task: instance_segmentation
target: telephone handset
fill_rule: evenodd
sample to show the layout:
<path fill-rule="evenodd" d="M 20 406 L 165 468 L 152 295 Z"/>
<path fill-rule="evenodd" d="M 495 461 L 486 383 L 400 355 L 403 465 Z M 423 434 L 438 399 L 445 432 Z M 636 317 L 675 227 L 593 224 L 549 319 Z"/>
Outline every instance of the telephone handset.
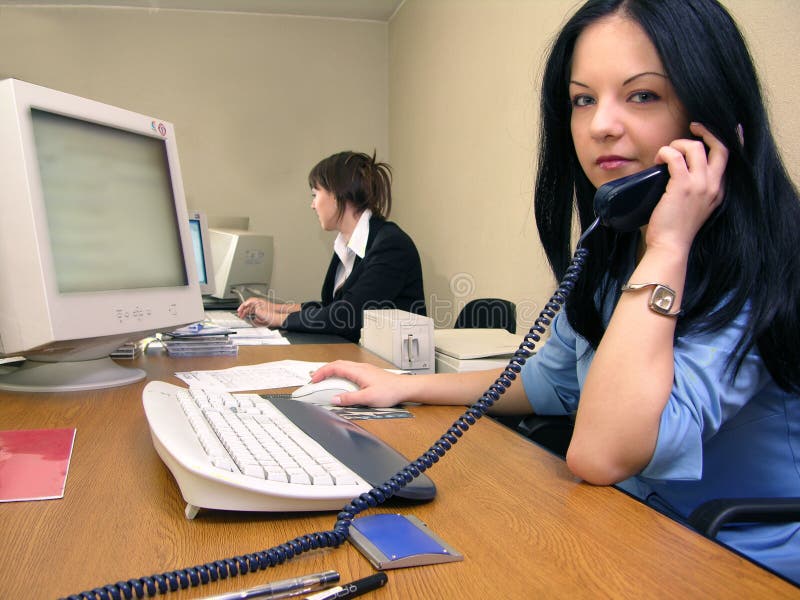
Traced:
<path fill-rule="evenodd" d="M 631 231 L 648 222 L 651 213 L 664 191 L 668 177 L 666 166 L 662 165 L 605 184 L 596 191 L 594 207 L 597 218 L 580 237 L 573 257 L 557 289 L 546 304 L 502 373 L 480 398 L 455 420 L 449 429 L 424 453 L 377 487 L 355 498 L 341 510 L 332 530 L 309 533 L 268 549 L 244 555 L 112 584 L 69 597 L 89 599 L 115 597 L 152 596 L 279 565 L 295 556 L 316 548 L 337 547 L 348 539 L 351 523 L 361 512 L 385 502 L 411 481 L 439 461 L 477 420 L 483 417 L 519 375 L 524 364 L 568 297 L 578 278 L 588 255 L 582 243 L 600 223 L 619 231 Z"/>
<path fill-rule="evenodd" d="M 653 210 L 664 193 L 669 177 L 667 166 L 663 164 L 649 168 L 637 173 L 611 181 L 601 186 L 596 192 L 593 205 L 595 214 L 603 225 L 620 232 L 634 231 L 648 222 Z"/>

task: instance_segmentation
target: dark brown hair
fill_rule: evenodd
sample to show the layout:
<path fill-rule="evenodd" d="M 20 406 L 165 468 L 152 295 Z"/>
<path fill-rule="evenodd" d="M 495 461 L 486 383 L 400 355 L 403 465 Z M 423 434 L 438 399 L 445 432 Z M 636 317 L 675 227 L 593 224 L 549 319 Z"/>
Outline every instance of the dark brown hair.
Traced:
<path fill-rule="evenodd" d="M 376 161 L 374 152 L 371 158 L 368 154 L 344 151 L 324 159 L 312 168 L 308 177 L 310 187 L 322 188 L 333 194 L 336 199 L 339 216 L 343 215 L 346 203 L 350 201 L 358 215 L 368 208 L 379 218 L 387 218 L 391 210 L 391 183 L 392 175 L 390 166 L 386 163 Z"/>

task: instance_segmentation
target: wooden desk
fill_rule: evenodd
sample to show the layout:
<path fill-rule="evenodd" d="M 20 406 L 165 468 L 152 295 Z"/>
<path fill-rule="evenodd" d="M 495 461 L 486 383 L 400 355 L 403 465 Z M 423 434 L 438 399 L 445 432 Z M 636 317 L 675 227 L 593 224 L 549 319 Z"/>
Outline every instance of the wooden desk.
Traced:
<path fill-rule="evenodd" d="M 408 509 L 465 555 L 464 562 L 390 571 L 388 586 L 367 596 L 371 599 L 615 597 L 642 598 L 799 598 L 800 590 L 613 489 L 593 487 L 576 481 L 560 460 L 486 418 L 470 430 L 430 473 L 439 490 L 436 501 Z M 77 427 L 77 434 L 64 499 L 0 504 L 0 599 L 58 598 L 112 583 L 266 549 L 308 532 L 330 529 L 335 519 L 333 514 L 260 514 L 205 511 L 192 521 L 183 518 L 184 502 L 174 481 L 154 450 L 141 404 L 142 383 L 109 390 L 85 393 L 0 395 L 0 429 Z M 242 347 L 238 358 L 174 359 L 149 355 L 135 362 L 155 378 L 177 383 L 173 371 L 219 368 L 285 358 L 324 361 L 339 357 L 380 363 L 374 356 L 353 345 Z M 275 568 L 167 595 L 177 599 L 197 598 L 327 569 L 338 569 L 344 582 L 370 574 L 374 568 L 347 543 L 341 548 L 312 551 Z M 390 442 L 408 457 L 417 458 L 462 412 L 456 407 L 415 407 L 415 419 L 365 422 L 365 426 Z"/>

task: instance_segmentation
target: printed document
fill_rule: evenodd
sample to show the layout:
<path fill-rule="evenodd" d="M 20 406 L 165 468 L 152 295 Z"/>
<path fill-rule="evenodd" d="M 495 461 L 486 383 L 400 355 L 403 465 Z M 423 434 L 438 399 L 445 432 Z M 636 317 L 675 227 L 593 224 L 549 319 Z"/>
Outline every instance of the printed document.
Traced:
<path fill-rule="evenodd" d="M 239 366 L 221 370 L 176 372 L 175 375 L 191 387 L 230 392 L 234 392 L 281 388 L 304 385 L 310 381 L 310 374 L 327 363 L 290 360 L 283 360 L 245 366 Z"/>

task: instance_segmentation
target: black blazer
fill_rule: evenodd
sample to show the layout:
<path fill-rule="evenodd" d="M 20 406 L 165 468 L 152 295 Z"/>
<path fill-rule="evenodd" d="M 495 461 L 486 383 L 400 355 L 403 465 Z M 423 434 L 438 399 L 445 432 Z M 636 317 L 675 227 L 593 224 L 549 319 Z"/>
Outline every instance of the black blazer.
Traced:
<path fill-rule="evenodd" d="M 337 268 L 341 262 L 334 252 L 322 288 L 322 301 L 303 303 L 301 311 L 289 314 L 282 327 L 288 330 L 332 334 L 341 336 L 355 342 L 359 341 L 363 318 L 363 310 L 374 308 L 395 308 L 423 315 L 426 314 L 421 264 L 419 255 L 411 238 L 394 223 L 374 216 L 370 219 L 370 229 L 364 259 L 356 257 L 352 272 L 334 295 L 333 290 Z"/>

